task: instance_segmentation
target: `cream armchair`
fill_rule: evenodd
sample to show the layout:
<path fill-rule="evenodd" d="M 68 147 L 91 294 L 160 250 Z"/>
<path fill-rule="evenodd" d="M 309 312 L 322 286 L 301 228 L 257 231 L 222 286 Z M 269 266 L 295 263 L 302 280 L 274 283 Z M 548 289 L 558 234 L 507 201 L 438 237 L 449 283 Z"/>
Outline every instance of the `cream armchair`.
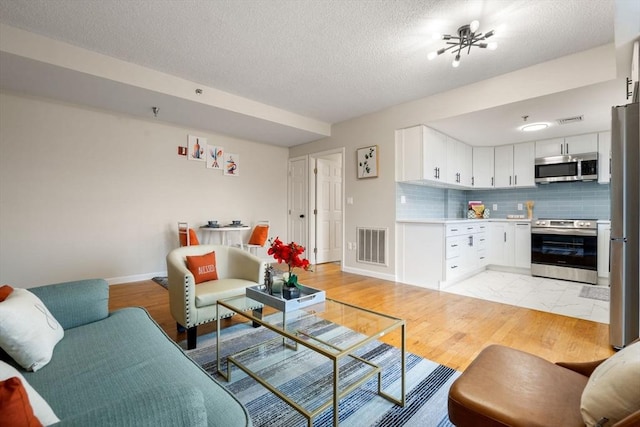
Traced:
<path fill-rule="evenodd" d="M 238 248 L 218 245 L 184 246 L 173 250 L 166 256 L 168 279 L 168 285 L 171 313 L 178 324 L 187 329 L 188 350 L 196 347 L 198 325 L 218 320 L 217 305 L 217 300 L 245 294 L 245 288 L 263 283 L 266 264 L 255 256 Z M 215 251 L 218 280 L 203 282 L 196 285 L 194 277 L 187 267 L 186 256 L 202 255 Z M 221 313 L 222 317 L 226 317 L 225 313 Z"/>

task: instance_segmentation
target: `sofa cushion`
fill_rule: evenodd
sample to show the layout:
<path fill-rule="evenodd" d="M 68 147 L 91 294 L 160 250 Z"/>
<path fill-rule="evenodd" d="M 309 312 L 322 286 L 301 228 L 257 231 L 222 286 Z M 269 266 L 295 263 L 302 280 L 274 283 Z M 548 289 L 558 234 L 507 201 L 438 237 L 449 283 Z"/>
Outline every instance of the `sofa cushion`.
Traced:
<path fill-rule="evenodd" d="M 160 385 L 173 388 L 186 386 L 198 388 L 203 396 L 209 426 L 248 426 L 250 422 L 247 412 L 237 399 L 189 358 L 160 328 L 142 308 L 126 308 L 111 313 L 106 319 L 67 330 L 64 338 L 56 348 L 56 355 L 46 368 L 34 373 L 27 372 L 23 375 L 47 401 L 62 420 L 70 419 L 87 412 L 130 399 L 136 399 L 151 388 Z M 115 425 L 136 425 L 131 423 Z"/>
<path fill-rule="evenodd" d="M 245 294 L 245 288 L 252 286 L 256 286 L 256 282 L 240 279 L 230 279 L 221 279 L 214 281 L 203 282 L 196 287 L 195 306 L 199 308 L 215 305 L 218 300 L 229 298 Z"/>
<path fill-rule="evenodd" d="M 610 421 L 606 425 L 612 425 L 634 412 L 640 409 L 640 343 L 636 343 L 621 350 L 600 364 L 591 375 L 582 395 L 581 404 L 581 412 L 586 425 L 593 426 L 602 418 L 606 418 Z"/>
<path fill-rule="evenodd" d="M 216 264 L 216 255 L 214 250 L 213 252 L 202 255 L 186 256 L 186 262 L 188 268 L 194 276 L 195 282 L 197 284 L 207 281 L 217 280 L 218 276 Z"/>
<path fill-rule="evenodd" d="M 36 371 L 46 365 L 51 359 L 54 347 L 64 336 L 63 328 L 57 321 L 37 296 L 25 289 L 15 289 L 0 305 L 0 347 L 19 364 L 24 368 L 28 370 Z"/>
<path fill-rule="evenodd" d="M 30 406 L 35 416 L 42 425 L 49 425 L 60 421 L 46 401 L 38 393 L 27 381 L 17 369 L 3 361 L 0 361 L 0 381 L 10 378 L 19 378 L 21 382 L 21 385 L 26 392 Z M 4 412 L 5 408 L 0 408 L 0 412 Z M 0 425 L 6 425 L 1 422 L 0 420 Z M 16 424 L 7 424 L 10 425 L 18 425 Z"/>

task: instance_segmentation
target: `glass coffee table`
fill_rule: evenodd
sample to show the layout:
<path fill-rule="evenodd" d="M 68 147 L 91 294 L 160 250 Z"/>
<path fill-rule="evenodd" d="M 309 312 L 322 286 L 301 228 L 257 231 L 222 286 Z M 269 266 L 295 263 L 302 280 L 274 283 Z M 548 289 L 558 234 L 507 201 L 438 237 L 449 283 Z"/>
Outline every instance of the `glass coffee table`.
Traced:
<path fill-rule="evenodd" d="M 270 304 L 263 299 L 257 301 L 245 295 L 218 301 L 218 311 L 222 308 L 236 313 L 273 332 L 266 341 L 254 343 L 248 348 L 227 356 L 226 372 L 222 370 L 220 322 L 217 322 L 217 370 L 228 382 L 231 378 L 232 365 L 236 366 L 291 406 L 306 418 L 309 426 L 314 422 L 312 418 L 333 405 L 333 424 L 337 427 L 339 420 L 338 408 L 340 399 L 357 389 L 377 374 L 377 394 L 397 405 L 405 406 L 406 371 L 405 360 L 406 324 L 404 320 L 345 303 L 329 299 L 300 308 L 289 309 L 277 304 Z M 401 336 L 393 341 L 398 360 L 391 365 L 387 361 L 384 367 L 369 360 L 375 356 L 367 350 L 375 345 L 375 341 L 392 332 Z M 295 376 L 295 381 L 309 381 L 302 387 L 308 397 L 301 400 L 294 396 L 290 384 Z M 251 309 L 260 302 L 264 303 L 263 312 Z M 383 379 L 383 370 L 392 372 Z M 275 365 L 282 364 L 287 369 L 277 369 Z M 265 363 L 268 354 L 270 362 Z M 387 381 L 388 376 L 395 379 Z"/>

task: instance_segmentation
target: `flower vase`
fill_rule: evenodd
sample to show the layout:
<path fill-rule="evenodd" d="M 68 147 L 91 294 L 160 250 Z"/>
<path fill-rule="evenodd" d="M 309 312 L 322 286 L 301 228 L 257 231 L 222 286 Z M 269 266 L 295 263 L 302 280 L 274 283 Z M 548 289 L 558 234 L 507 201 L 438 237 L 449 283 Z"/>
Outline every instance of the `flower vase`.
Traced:
<path fill-rule="evenodd" d="M 294 287 L 285 286 L 282 288 L 282 292 L 283 298 L 288 300 L 295 299 L 300 297 L 300 291 L 297 287 L 293 286 Z"/>

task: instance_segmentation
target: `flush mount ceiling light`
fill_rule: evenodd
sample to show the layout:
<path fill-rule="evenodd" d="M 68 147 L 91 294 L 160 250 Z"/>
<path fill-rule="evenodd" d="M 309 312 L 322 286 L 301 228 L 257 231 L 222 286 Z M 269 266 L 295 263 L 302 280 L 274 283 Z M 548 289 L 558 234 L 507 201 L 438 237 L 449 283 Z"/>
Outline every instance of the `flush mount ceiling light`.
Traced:
<path fill-rule="evenodd" d="M 494 29 L 486 33 L 477 33 L 479 26 L 479 21 L 475 20 L 468 25 L 461 26 L 458 30 L 458 35 L 456 36 L 446 34 L 441 36 L 441 39 L 446 41 L 449 46 L 430 53 L 428 55 L 428 59 L 431 60 L 449 50 L 453 49 L 452 53 L 456 55 L 452 63 L 452 67 L 459 67 L 461 55 L 465 49 L 468 55 L 472 47 L 485 48 L 493 51 L 498 47 L 496 42 L 489 43 L 483 42 L 487 39 L 495 34 Z"/>
<path fill-rule="evenodd" d="M 526 132 L 530 132 L 542 130 L 548 127 L 549 125 L 548 123 L 540 122 L 536 123 L 534 123 L 526 124 L 520 127 L 520 131 Z M 529 116 L 522 116 L 524 122 L 526 123 Z"/>

